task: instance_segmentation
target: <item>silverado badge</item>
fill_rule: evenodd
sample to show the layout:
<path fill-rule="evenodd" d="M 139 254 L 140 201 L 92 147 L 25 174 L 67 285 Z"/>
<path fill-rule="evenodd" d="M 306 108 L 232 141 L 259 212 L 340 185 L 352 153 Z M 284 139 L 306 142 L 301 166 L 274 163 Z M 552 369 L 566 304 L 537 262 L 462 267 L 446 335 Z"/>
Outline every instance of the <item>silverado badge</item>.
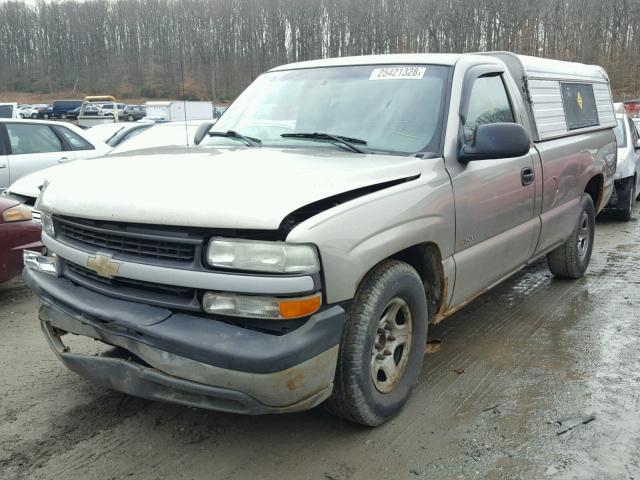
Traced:
<path fill-rule="evenodd" d="M 112 256 L 108 255 L 97 254 L 93 256 L 89 256 L 88 260 L 86 265 L 88 269 L 92 270 L 100 276 L 106 278 L 112 278 L 117 275 L 119 269 L 120 263 L 111 260 Z"/>

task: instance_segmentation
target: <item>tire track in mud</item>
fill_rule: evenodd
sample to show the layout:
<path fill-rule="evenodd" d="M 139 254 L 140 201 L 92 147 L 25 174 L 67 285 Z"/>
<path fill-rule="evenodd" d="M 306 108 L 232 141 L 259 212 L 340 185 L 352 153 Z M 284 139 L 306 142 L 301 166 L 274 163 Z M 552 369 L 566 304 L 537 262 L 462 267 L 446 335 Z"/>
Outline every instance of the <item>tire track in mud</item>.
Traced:
<path fill-rule="evenodd" d="M 29 478 L 34 471 L 45 466 L 50 459 L 72 450 L 77 444 L 95 436 L 102 431 L 114 429 L 117 425 L 130 417 L 144 412 L 151 402 L 108 391 L 106 395 L 99 396 L 89 403 L 71 408 L 58 415 L 54 414 L 49 430 L 38 439 L 23 441 L 18 437 L 11 452 L 8 456 L 0 455 L 0 478 L 6 479 Z"/>
<path fill-rule="evenodd" d="M 609 393 L 587 396 L 589 368 L 594 365 L 607 366 L 607 361 L 588 358 L 592 349 L 601 348 L 595 316 L 610 314 L 622 287 L 640 299 L 640 292 L 628 265 L 640 266 L 637 243 L 630 243 L 630 235 L 617 235 L 618 224 L 605 225 L 599 232 L 593 264 L 584 280 L 566 283 L 550 278 L 544 262 L 536 263 L 431 330 L 431 335 L 443 339 L 442 351 L 426 357 L 422 374 L 406 409 L 396 418 L 376 430 L 366 429 L 336 420 L 319 409 L 301 414 L 257 418 L 214 413 L 130 398 L 91 385 L 52 361 L 29 367 L 28 387 L 21 396 L 20 388 L 12 383 L 9 408 L 0 405 L 0 419 L 31 434 L 0 439 L 0 479 L 80 479 L 237 478 L 333 480 L 431 478 L 542 478 L 548 465 L 570 472 L 580 460 L 588 464 L 615 447 L 615 458 L 625 460 L 632 455 L 606 431 L 607 416 L 564 437 L 557 437 L 551 421 L 584 408 L 601 408 Z M 640 395 L 629 391 L 630 380 L 620 381 L 605 368 L 595 386 L 613 384 L 614 406 L 637 412 Z M 31 325 L 19 339 L 48 351 L 39 331 Z M 622 436 L 633 446 L 640 429 L 630 426 Z M 611 336 L 620 325 L 624 334 L 636 332 L 629 322 L 612 325 Z M 32 415 L 47 428 L 34 429 L 25 418 Z M 38 351 L 35 359 L 22 353 L 26 365 L 45 357 Z M 627 350 L 621 349 L 608 363 L 614 363 Z M 26 312 L 35 306 L 22 302 L 19 309 Z M 637 468 L 631 461 L 625 468 L 632 475 Z M 640 366 L 620 370 L 629 376 Z M 460 366 L 465 370 L 461 376 L 451 371 Z M 50 411 L 35 403 L 51 403 Z M 597 300 L 606 295 L 613 297 L 605 303 Z M 628 314 L 630 307 L 622 305 L 620 312 Z M 614 447 L 603 444 L 599 438 L 606 438 Z"/>

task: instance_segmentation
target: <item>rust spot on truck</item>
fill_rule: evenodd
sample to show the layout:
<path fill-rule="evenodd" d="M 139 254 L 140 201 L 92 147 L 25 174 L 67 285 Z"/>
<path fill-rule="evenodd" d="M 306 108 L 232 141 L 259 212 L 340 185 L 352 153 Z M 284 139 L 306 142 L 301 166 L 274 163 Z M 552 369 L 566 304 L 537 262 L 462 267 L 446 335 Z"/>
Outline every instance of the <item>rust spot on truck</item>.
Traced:
<path fill-rule="evenodd" d="M 444 278 L 443 287 L 440 294 L 439 303 L 439 307 L 433 319 L 433 324 L 435 325 L 441 322 L 445 318 L 446 314 L 446 310 L 448 295 L 448 278 Z"/>
<path fill-rule="evenodd" d="M 302 387 L 304 384 L 304 377 L 302 374 L 298 374 L 288 380 L 286 385 L 287 385 L 288 390 L 292 391 Z"/>
<path fill-rule="evenodd" d="M 462 303 L 450 309 L 448 309 L 442 313 L 442 317 L 438 321 L 438 322 L 452 315 L 460 310 L 491 289 L 492 287 L 484 289 Z"/>

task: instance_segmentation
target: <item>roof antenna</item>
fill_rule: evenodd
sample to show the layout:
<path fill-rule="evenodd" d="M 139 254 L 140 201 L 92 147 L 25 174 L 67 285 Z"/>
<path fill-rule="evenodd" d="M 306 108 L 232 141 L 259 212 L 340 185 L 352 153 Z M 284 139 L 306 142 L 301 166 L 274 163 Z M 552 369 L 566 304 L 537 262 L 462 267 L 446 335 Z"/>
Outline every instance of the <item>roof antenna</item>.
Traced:
<path fill-rule="evenodd" d="M 181 82 L 183 105 L 184 123 L 185 129 L 185 133 L 186 145 L 188 149 L 190 147 L 189 136 L 187 122 L 187 110 L 186 106 L 185 83 L 184 73 L 183 52 L 183 26 L 184 14 L 180 22 L 179 35 L 179 54 L 181 77 Z"/>

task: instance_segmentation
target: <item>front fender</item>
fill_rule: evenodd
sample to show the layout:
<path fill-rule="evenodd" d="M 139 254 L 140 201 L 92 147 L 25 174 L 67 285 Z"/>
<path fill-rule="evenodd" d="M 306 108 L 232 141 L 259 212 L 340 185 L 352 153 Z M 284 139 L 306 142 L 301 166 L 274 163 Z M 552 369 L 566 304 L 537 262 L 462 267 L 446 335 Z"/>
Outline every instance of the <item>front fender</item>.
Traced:
<path fill-rule="evenodd" d="M 627 149 L 623 151 L 621 150 L 618 151 L 618 156 L 617 167 L 614 179 L 619 180 L 625 178 L 631 177 L 635 174 L 636 170 L 636 166 L 635 149 Z"/>
<path fill-rule="evenodd" d="M 426 160 L 421 176 L 415 180 L 367 195 L 329 209 L 297 225 L 286 238 L 289 243 L 314 243 L 320 251 L 324 280 L 326 300 L 329 304 L 349 300 L 353 297 L 362 278 L 379 262 L 409 247 L 426 242 L 434 243 L 440 250 L 443 259 L 452 255 L 455 238 L 455 219 L 452 187 L 442 159 Z"/>

